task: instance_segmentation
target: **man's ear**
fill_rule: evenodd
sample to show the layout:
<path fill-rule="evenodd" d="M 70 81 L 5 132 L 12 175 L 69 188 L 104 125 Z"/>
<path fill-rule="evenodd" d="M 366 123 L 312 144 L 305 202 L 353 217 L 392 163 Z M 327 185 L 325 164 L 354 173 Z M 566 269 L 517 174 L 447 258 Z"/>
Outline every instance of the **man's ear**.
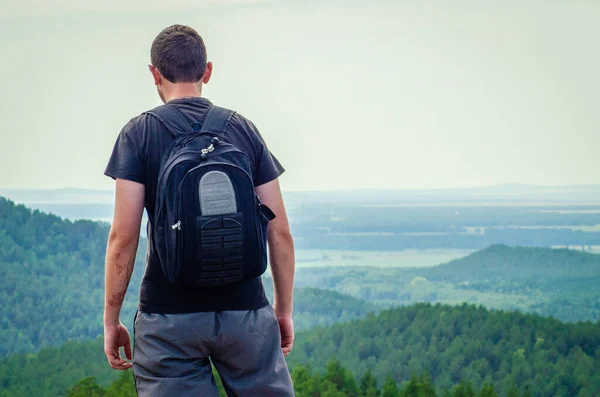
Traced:
<path fill-rule="evenodd" d="M 162 77 L 160 72 L 156 67 L 152 65 L 148 65 L 149 70 L 151 73 L 153 77 L 154 83 L 156 86 L 160 85 L 162 81 Z"/>
<path fill-rule="evenodd" d="M 202 82 L 203 84 L 207 84 L 209 81 L 211 77 L 213 69 L 213 65 L 212 62 L 208 62 L 206 66 L 206 69 L 204 74 L 202 78 Z"/>

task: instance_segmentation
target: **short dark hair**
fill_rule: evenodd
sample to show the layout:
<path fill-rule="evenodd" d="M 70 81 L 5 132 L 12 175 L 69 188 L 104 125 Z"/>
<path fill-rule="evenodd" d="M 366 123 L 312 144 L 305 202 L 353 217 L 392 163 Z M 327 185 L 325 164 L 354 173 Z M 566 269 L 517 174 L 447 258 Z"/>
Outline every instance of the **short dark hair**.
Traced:
<path fill-rule="evenodd" d="M 173 83 L 184 82 L 196 82 L 202 79 L 206 69 L 207 58 L 205 45 L 201 37 L 195 30 L 190 27 L 182 25 L 173 25 L 166 28 L 159 33 L 154 40 L 151 47 L 151 62 L 162 74 L 166 79 Z"/>

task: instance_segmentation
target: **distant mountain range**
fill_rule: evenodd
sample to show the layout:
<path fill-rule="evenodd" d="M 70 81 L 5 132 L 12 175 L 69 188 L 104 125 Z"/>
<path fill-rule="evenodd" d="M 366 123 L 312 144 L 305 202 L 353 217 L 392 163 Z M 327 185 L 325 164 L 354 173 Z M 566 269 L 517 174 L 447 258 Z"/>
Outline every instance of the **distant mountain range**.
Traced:
<path fill-rule="evenodd" d="M 410 190 L 358 189 L 346 189 L 330 191 L 312 192 L 290 192 L 285 196 L 293 200 L 299 200 L 308 199 L 318 201 L 338 201 L 346 203 L 404 203 L 411 204 L 434 203 L 446 204 L 451 203 L 480 203 L 499 202 L 526 203 L 546 202 L 579 203 L 600 203 L 600 185 L 546 186 L 540 186 L 520 184 L 505 184 L 482 187 Z"/>
<path fill-rule="evenodd" d="M 345 189 L 326 191 L 288 191 L 284 193 L 287 199 L 294 201 L 308 199 L 318 201 L 340 200 L 344 202 L 374 202 L 399 201 L 416 203 L 421 201 L 446 203 L 451 202 L 503 201 L 524 202 L 587 202 L 600 203 L 600 185 L 544 186 L 530 185 L 515 183 L 480 187 L 459 188 L 406 190 L 394 189 Z M 114 191 L 70 188 L 46 190 L 10 189 L 0 189 L 0 196 L 5 196 L 18 203 L 33 204 L 111 204 L 114 199 Z"/>
<path fill-rule="evenodd" d="M 346 189 L 327 191 L 294 191 L 284 192 L 287 206 L 291 210 L 298 207 L 345 206 L 380 207 L 445 206 L 527 206 L 531 205 L 542 206 L 552 205 L 585 206 L 589 205 L 600 206 L 600 185 L 548 186 L 539 186 L 519 184 L 505 184 L 484 187 L 417 190 Z M 33 208 L 48 212 L 70 219 L 86 219 L 111 221 L 113 213 L 114 191 L 110 190 L 66 189 L 48 190 L 0 189 L 0 195 Z"/>
<path fill-rule="evenodd" d="M 18 189 L 0 189 L 0 195 L 8 198 L 16 202 L 29 205 L 34 204 L 38 205 L 57 204 L 112 204 L 114 201 L 114 191 L 110 190 L 99 190 L 83 189 L 65 188 L 63 189 L 40 190 Z"/>

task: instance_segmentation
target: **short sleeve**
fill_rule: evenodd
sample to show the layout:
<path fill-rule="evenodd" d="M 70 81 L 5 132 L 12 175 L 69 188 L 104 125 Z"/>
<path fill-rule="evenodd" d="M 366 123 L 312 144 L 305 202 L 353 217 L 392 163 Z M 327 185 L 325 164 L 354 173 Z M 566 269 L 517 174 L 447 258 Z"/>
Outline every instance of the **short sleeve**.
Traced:
<path fill-rule="evenodd" d="M 254 124 L 248 120 L 242 117 L 250 130 L 251 138 L 253 143 L 254 149 L 255 164 L 254 169 L 254 185 L 259 186 L 276 179 L 286 171 L 278 160 L 269 150 L 262 136 Z"/>
<path fill-rule="evenodd" d="M 261 135 L 257 129 L 256 133 L 257 137 L 257 168 L 254 181 L 256 187 L 276 179 L 286 171 L 279 161 L 268 149 Z"/>
<path fill-rule="evenodd" d="M 146 173 L 145 167 L 142 161 L 143 157 L 139 137 L 136 132 L 136 119 L 132 119 L 129 123 L 125 125 L 119 135 L 114 145 L 113 150 L 105 170 L 104 174 L 114 179 L 124 179 L 140 183 L 145 185 L 146 179 L 145 177 Z"/>

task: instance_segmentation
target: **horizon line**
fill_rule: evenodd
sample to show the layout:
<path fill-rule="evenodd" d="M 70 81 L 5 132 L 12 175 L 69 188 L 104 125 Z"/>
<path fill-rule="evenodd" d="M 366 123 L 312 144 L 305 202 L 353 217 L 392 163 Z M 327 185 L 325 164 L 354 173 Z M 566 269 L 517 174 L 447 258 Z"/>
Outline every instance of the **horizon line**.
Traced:
<path fill-rule="evenodd" d="M 327 193 L 353 191 L 375 191 L 398 192 L 419 192 L 436 191 L 459 190 L 487 189 L 492 188 L 511 187 L 547 189 L 550 188 L 600 188 L 600 183 L 553 185 L 544 185 L 530 184 L 518 182 L 504 183 L 486 185 L 462 186 L 452 187 L 409 188 L 394 188 L 376 187 L 372 188 L 350 187 L 346 187 L 327 189 L 320 188 L 312 190 L 296 189 L 282 189 L 283 192 L 294 193 Z M 77 192 L 114 193 L 114 189 L 109 189 L 69 187 L 63 187 L 43 189 L 27 188 L 6 188 L 0 187 L 0 192 L 53 192 L 68 191 Z"/>

